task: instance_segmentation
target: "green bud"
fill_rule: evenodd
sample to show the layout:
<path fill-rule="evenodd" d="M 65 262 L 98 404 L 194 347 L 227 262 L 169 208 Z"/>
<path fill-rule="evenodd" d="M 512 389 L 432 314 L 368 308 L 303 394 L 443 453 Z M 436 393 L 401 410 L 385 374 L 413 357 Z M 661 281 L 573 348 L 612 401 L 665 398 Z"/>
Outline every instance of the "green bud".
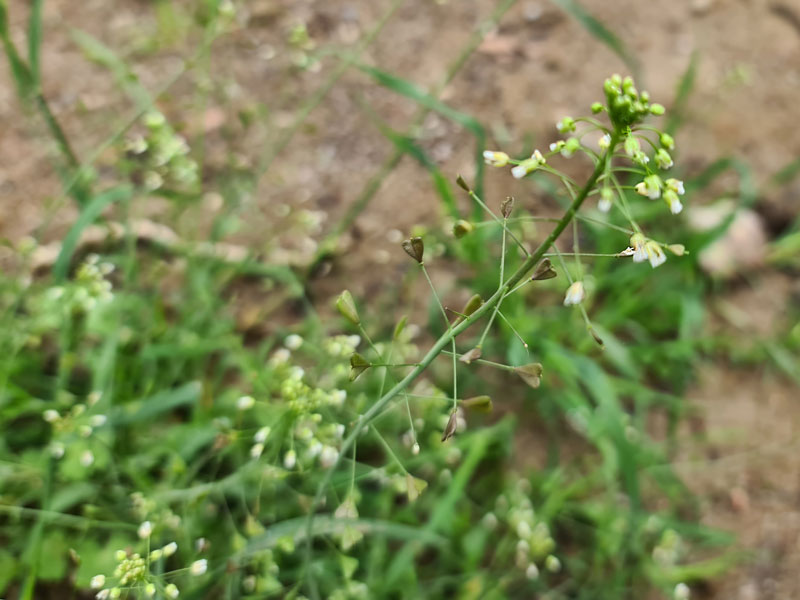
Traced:
<path fill-rule="evenodd" d="M 668 150 L 673 150 L 675 145 L 673 137 L 667 133 L 661 133 L 660 138 L 660 142 L 663 147 Z"/>
<path fill-rule="evenodd" d="M 405 252 L 419 263 L 422 265 L 424 253 L 424 244 L 421 237 L 413 237 L 402 242 L 402 246 Z"/>
<path fill-rule="evenodd" d="M 505 219 L 509 218 L 509 217 L 513 210 L 514 202 L 514 197 L 509 196 L 509 197 L 502 201 L 501 206 L 501 213 Z"/>
<path fill-rule="evenodd" d="M 651 114 L 658 116 L 662 115 L 665 113 L 665 109 L 663 105 L 656 103 L 650 105 L 650 110 Z"/>
<path fill-rule="evenodd" d="M 348 290 L 344 290 L 339 296 L 336 301 L 336 307 L 340 314 L 356 326 L 360 325 L 360 320 L 352 295 Z"/>
<path fill-rule="evenodd" d="M 456 181 L 457 185 L 463 189 L 468 192 L 471 192 L 471 189 L 460 174 L 456 177 Z"/>
<path fill-rule="evenodd" d="M 594 102 L 591 106 L 591 111 L 593 114 L 597 114 L 603 111 L 604 107 L 602 103 L 598 102 Z"/>
<path fill-rule="evenodd" d="M 349 380 L 352 382 L 362 374 L 366 370 L 372 366 L 363 356 L 356 352 L 351 356 L 350 361 L 351 368 L 349 376 Z"/>
<path fill-rule="evenodd" d="M 531 387 L 535 389 L 539 387 L 541 382 L 541 377 L 544 369 L 540 363 L 531 363 L 529 364 L 514 368 L 514 372 L 518 375 Z"/>
<path fill-rule="evenodd" d="M 624 149 L 627 155 L 633 157 L 636 153 L 641 151 L 641 147 L 638 138 L 637 138 L 631 134 L 626 137 L 624 144 Z"/>
<path fill-rule="evenodd" d="M 493 405 L 490 396 L 486 395 L 482 395 L 462 400 L 461 403 L 463 407 L 478 412 L 483 412 L 487 413 L 492 411 Z"/>
<path fill-rule="evenodd" d="M 473 231 L 474 227 L 471 222 L 461 219 L 454 223 L 453 228 L 453 235 L 457 238 L 461 238 Z"/>

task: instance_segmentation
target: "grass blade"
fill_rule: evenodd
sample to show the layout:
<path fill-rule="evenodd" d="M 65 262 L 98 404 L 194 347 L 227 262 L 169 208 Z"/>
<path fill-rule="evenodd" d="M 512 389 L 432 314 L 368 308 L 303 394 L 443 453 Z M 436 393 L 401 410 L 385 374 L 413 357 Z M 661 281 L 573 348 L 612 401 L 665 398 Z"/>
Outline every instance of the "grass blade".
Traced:
<path fill-rule="evenodd" d="M 599 21 L 588 12 L 575 0 L 552 0 L 556 5 L 579 22 L 587 31 L 591 35 L 605 45 L 621 59 L 630 70 L 635 79 L 640 79 L 639 75 L 640 69 L 638 62 L 622 41 Z"/>
<path fill-rule="evenodd" d="M 31 7 L 28 32 L 28 63 L 31 76 L 32 84 L 35 88 L 39 88 L 41 80 L 40 73 L 40 52 L 43 36 L 43 30 L 42 25 L 44 0 L 33 0 Z"/>
<path fill-rule="evenodd" d="M 53 268 L 53 274 L 56 281 L 63 281 L 66 277 L 72 256 L 79 241 L 81 234 L 85 228 L 93 223 L 102 213 L 105 208 L 113 203 L 122 201 L 131 197 L 133 191 L 130 186 L 125 185 L 110 189 L 94 197 L 86 206 L 63 240 L 62 247 Z"/>
<path fill-rule="evenodd" d="M 687 104 L 695 83 L 698 61 L 698 54 L 695 50 L 692 54 L 688 65 L 678 84 L 676 95 L 669 113 L 670 115 L 665 130 L 668 134 L 674 134 L 677 130 L 685 118 Z"/>

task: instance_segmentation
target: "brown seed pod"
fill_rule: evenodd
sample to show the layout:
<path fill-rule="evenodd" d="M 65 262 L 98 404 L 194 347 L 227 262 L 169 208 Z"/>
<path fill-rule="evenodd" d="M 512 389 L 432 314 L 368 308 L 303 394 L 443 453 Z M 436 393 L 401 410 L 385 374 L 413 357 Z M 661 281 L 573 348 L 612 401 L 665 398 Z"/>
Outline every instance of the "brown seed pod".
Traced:
<path fill-rule="evenodd" d="M 402 246 L 405 252 L 419 263 L 423 263 L 424 249 L 424 243 L 421 237 L 412 237 L 402 242 Z"/>
<path fill-rule="evenodd" d="M 549 258 L 544 258 L 539 264 L 531 277 L 531 281 L 545 280 L 557 277 L 557 273 L 553 267 Z"/>

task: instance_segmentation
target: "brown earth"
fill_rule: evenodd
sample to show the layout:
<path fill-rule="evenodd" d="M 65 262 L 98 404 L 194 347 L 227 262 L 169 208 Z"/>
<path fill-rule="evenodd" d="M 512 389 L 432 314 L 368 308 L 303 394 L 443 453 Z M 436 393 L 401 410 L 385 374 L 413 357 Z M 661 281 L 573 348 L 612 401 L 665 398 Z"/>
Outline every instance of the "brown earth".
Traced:
<path fill-rule="evenodd" d="M 764 193 L 755 207 L 773 233 L 800 211 L 799 190 L 767 188 L 768 177 L 800 154 L 797 101 L 800 96 L 800 5 L 789 0 L 701 0 L 662 2 L 584 0 L 585 8 L 622 38 L 643 66 L 639 84 L 667 106 L 694 51 L 699 59 L 696 82 L 677 141 L 686 171 L 697 172 L 720 156 L 735 156 L 750 164 Z M 712 364 L 703 371 L 690 397 L 704 417 L 706 434 L 700 449 L 677 464 L 704 501 L 706 522 L 738 533 L 742 546 L 753 550 L 753 560 L 715 585 L 714 598 L 755 599 L 800 597 L 800 473 L 798 392 L 776 376 Z M 390 7 L 390 0 L 255 0 L 239 3 L 238 25 L 218 40 L 211 55 L 210 86 L 191 70 L 161 96 L 159 106 L 191 141 L 205 133 L 205 176 L 210 180 L 233 162 L 251 169 L 277 141 L 285 139 L 299 108 L 327 79 L 339 63 L 334 55 L 322 59 L 319 70 L 298 71 L 286 46 L 287 30 L 304 21 L 316 46 L 350 50 Z M 340 78 L 261 177 L 257 188 L 236 198 L 237 223 L 226 241 L 248 246 L 269 261 L 306 264 L 320 242 L 394 151 L 368 115 L 371 110 L 398 132 L 406 132 L 418 113 L 418 105 L 376 85 L 353 68 Z M 612 72 L 628 72 L 621 60 L 552 3 L 519 0 L 440 92 L 449 105 L 486 123 L 496 147 L 517 151 L 526 137 L 542 148 L 555 138 L 554 122 L 565 114 L 579 114 L 600 97 L 602 79 Z M 150 2 L 130 0 L 47 1 L 43 66 L 44 93 L 82 160 L 124 124 L 136 111 L 105 69 L 88 61 L 69 36 L 72 28 L 88 31 L 130 61 L 145 87 L 158 91 L 196 50 L 187 44 L 152 43 L 164 37 Z M 396 242 L 416 224 L 444 225 L 441 205 L 425 172 L 406 156 L 385 179 L 374 198 L 340 242 L 357 260 L 341 260 L 317 282 L 316 293 L 324 301 L 345 282 L 359 296 L 379 294 L 383 281 L 401 274 L 406 262 Z M 52 164 L 56 153 L 37 118 L 23 118 L 5 61 L 0 66 L 0 234 L 15 242 L 30 234 L 45 242 L 59 238 L 77 215 L 74 205 L 63 196 Z M 491 0 L 457 1 L 405 0 L 360 59 L 434 92 L 498 3 Z M 728 316 L 713 327 L 738 327 L 741 335 L 766 337 L 782 326 L 794 283 L 785 276 L 765 271 L 758 258 L 726 299 Z M 443 173 L 473 176 L 473 140 L 468 132 L 439 116 L 428 114 L 417 131 L 421 143 Z M 209 195 L 202 205 L 186 212 L 175 227 L 181 236 L 201 241 L 220 196 Z M 498 198 L 512 192 L 525 207 L 537 201 L 532 191 L 497 171 L 487 175 L 487 197 Z M 23 47 L 27 2 L 9 0 L 14 39 Z M 138 202 L 133 212 L 156 221 L 168 220 L 171 208 L 163 201 Z M 705 205 L 736 188 L 736 178 L 722 178 L 690 204 Z M 113 178 L 113 155 L 105 152 L 96 161 L 101 180 Z M 315 223 L 299 229 L 290 220 L 304 208 Z M 266 115 L 262 125 L 245 126 L 248 115 Z M 202 89 L 210 89 L 206 101 L 197 100 Z M 442 281 L 445 295 L 456 282 Z"/>

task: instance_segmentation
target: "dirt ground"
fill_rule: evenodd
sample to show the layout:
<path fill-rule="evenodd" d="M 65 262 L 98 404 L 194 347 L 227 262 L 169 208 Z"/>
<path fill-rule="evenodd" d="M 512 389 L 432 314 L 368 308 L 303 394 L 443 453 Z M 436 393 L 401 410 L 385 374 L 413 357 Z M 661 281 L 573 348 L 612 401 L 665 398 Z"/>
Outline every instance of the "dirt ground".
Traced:
<path fill-rule="evenodd" d="M 677 141 L 687 172 L 697 172 L 720 156 L 735 156 L 751 164 L 763 192 L 756 206 L 758 226 L 772 236 L 800 211 L 800 189 L 765 188 L 768 177 L 800 154 L 797 101 L 800 96 L 800 4 L 791 0 L 689 0 L 661 2 L 583 0 L 584 7 L 621 37 L 642 65 L 639 86 L 668 106 L 693 53 L 698 55 L 697 79 Z M 797 391 L 776 376 L 713 365 L 703 371 L 690 397 L 704 417 L 709 450 L 678 465 L 693 487 L 706 498 L 706 522 L 736 532 L 743 546 L 753 550 L 753 561 L 714 585 L 712 597 L 740 600 L 800 597 L 800 410 Z M 234 162 L 253 169 L 275 141 L 285 139 L 299 107 L 329 78 L 341 59 L 325 57 L 316 70 L 297 72 L 286 49 L 286 33 L 295 23 L 305 22 L 316 46 L 352 49 L 390 7 L 390 0 L 252 0 L 238 3 L 238 25 L 216 42 L 211 58 L 211 89 L 205 102 L 196 100 L 203 80 L 188 73 L 167 91 L 158 104 L 188 138 L 205 132 L 205 175 L 210 178 Z M 307 264 L 322 239 L 394 152 L 368 115 L 371 110 L 398 132 L 408 132 L 419 106 L 373 84 L 353 68 L 343 74 L 273 162 L 254 191 L 242 194 L 237 205 L 238 224 L 226 240 L 252 248 L 268 261 Z M 603 78 L 613 72 L 628 73 L 624 63 L 552 2 L 518 0 L 441 91 L 442 100 L 487 125 L 496 146 L 514 151 L 526 137 L 542 148 L 557 136 L 553 124 L 564 114 L 578 115 L 599 98 Z M 82 159 L 117 130 L 135 110 L 105 69 L 86 60 L 69 35 L 72 28 L 88 31 L 131 61 L 144 86 L 158 91 L 194 49 L 166 44 L 153 50 L 145 43 L 159 33 L 151 2 L 129 0 L 51 0 L 46 3 L 43 91 Z M 4 60 L 0 70 L 0 235 L 14 241 L 31 234 L 47 242 L 61 235 L 77 215 L 72 202 L 61 196 L 52 160 L 54 152 L 36 119 L 23 119 Z M 341 261 L 317 283 L 320 300 L 339 290 L 343 280 L 359 297 L 378 293 L 385 278 L 397 275 L 407 262 L 397 249 L 397 239 L 417 223 L 442 224 L 441 205 L 426 174 L 412 161 L 404 157 L 342 240 L 342 248 L 370 258 L 369 270 L 359 261 Z M 475 33 L 499 4 L 496 0 L 405 0 L 360 59 L 435 92 Z M 795 284 L 786 276 L 768 271 L 758 258 L 738 267 L 741 278 L 730 284 L 729 303 L 744 313 L 772 315 L 743 323 L 743 335 L 766 336 L 780 327 Z M 421 143 L 444 174 L 473 175 L 473 141 L 469 133 L 445 119 L 429 114 L 420 128 Z M 487 174 L 487 196 L 497 198 L 513 193 L 524 207 L 538 200 L 503 173 Z M 23 47 L 27 1 L 9 0 L 15 40 Z M 286 206 L 307 210 L 313 223 L 300 235 L 286 225 Z M 204 239 L 202 207 L 178 226 L 181 236 Z M 714 189 L 688 200 L 694 206 L 707 205 L 737 184 L 723 178 Z M 158 221 L 169 213 L 163 201 L 136 205 L 135 213 Z M 266 126 L 246 126 L 242 115 L 267 114 Z M 96 162 L 101 178 L 110 173 L 110 157 L 102 153 Z M 218 196 L 207 196 L 208 207 L 216 206 Z"/>

